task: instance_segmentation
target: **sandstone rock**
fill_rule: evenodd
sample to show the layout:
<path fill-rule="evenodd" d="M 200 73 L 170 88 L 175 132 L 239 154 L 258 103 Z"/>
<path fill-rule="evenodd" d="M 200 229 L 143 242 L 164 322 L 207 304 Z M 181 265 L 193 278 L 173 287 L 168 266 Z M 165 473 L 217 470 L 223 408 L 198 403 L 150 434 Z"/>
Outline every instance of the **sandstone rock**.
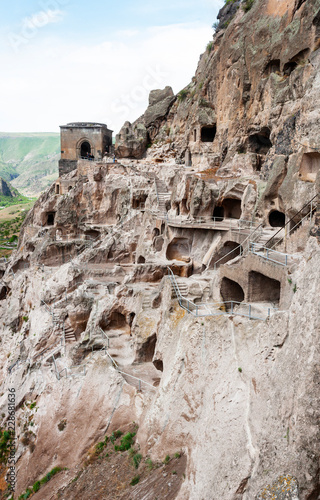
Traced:
<path fill-rule="evenodd" d="M 176 100 L 171 87 L 167 87 L 163 90 L 155 90 L 150 92 L 149 101 L 149 106 L 146 111 L 143 118 L 145 125 L 148 129 L 152 124 L 157 122 L 157 120 L 165 118 L 171 105 Z"/>
<path fill-rule="evenodd" d="M 130 122 L 126 122 L 120 131 L 116 138 L 115 153 L 118 157 L 123 158 L 135 158 L 137 159 L 142 158 L 146 150 L 148 139 L 147 129 L 142 123 L 132 124 Z"/>

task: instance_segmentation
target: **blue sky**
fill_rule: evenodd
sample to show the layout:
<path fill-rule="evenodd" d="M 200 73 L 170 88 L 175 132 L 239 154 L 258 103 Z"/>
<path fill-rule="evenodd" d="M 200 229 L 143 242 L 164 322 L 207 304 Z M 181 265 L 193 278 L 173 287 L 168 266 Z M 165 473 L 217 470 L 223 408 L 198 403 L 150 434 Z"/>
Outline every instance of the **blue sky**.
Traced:
<path fill-rule="evenodd" d="M 69 121 L 85 120 L 106 122 L 116 133 L 126 119 L 132 121 L 142 114 L 147 105 L 149 90 L 170 85 L 176 93 L 189 83 L 195 71 L 199 56 L 212 36 L 212 25 L 224 0 L 200 0 L 196 2 L 187 0 L 163 0 L 159 2 L 138 0 L 131 2 L 124 0 L 120 3 L 97 0 L 89 2 L 82 0 L 14 0 L 11 4 L 0 7 L 0 61 L 3 69 L 0 82 L 1 101 L 0 112 L 0 130 L 9 132 L 58 131 L 58 126 Z"/>

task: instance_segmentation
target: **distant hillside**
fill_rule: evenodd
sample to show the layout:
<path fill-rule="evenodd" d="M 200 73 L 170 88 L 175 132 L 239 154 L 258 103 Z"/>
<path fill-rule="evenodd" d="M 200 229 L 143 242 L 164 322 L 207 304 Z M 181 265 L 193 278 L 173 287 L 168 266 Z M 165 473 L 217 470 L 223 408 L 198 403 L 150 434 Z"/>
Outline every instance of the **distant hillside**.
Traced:
<path fill-rule="evenodd" d="M 60 153 L 60 141 L 59 134 L 49 133 L 23 133 L 19 134 L 5 133 L 0 133 L 0 176 L 6 180 L 11 182 L 14 187 L 27 196 L 37 196 L 51 184 L 58 176 L 58 161 Z"/>

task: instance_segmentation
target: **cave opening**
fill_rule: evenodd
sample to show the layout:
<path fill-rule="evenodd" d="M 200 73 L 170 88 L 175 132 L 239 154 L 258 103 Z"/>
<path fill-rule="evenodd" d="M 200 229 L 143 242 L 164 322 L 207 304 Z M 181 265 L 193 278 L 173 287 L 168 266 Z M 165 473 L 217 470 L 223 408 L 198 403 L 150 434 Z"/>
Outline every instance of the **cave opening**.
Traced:
<path fill-rule="evenodd" d="M 267 77 L 271 75 L 271 73 L 281 72 L 280 71 L 280 59 L 274 59 L 270 61 L 269 62 L 266 66 L 264 72 L 264 76 Z"/>
<path fill-rule="evenodd" d="M 146 261 L 145 257 L 140 255 L 138 258 L 137 263 L 140 264 L 144 264 Z"/>
<path fill-rule="evenodd" d="M 47 215 L 47 224 L 48 226 L 52 226 L 54 225 L 55 217 L 55 212 L 48 212 Z"/>
<path fill-rule="evenodd" d="M 152 239 L 154 239 L 154 238 L 159 236 L 160 234 L 160 230 L 156 227 L 155 227 L 152 232 Z"/>
<path fill-rule="evenodd" d="M 110 316 L 109 320 L 107 325 L 108 329 L 125 329 L 128 327 L 125 316 L 122 314 L 118 312 L 113 312 Z"/>
<path fill-rule="evenodd" d="M 249 295 L 248 299 L 252 302 L 268 302 L 279 303 L 281 290 L 281 285 L 279 281 L 268 277 L 258 272 L 254 271 L 249 271 Z"/>
<path fill-rule="evenodd" d="M 130 328 L 131 327 L 133 323 L 134 319 L 136 315 L 134 312 L 131 312 L 129 315 L 128 320 Z"/>
<path fill-rule="evenodd" d="M 223 206 L 217 206 L 214 208 L 213 215 L 213 219 L 215 219 L 217 221 L 222 221 L 224 218 L 224 210 Z"/>
<path fill-rule="evenodd" d="M 93 240 L 97 239 L 100 235 L 100 232 L 96 230 L 90 229 L 92 230 L 85 231 L 85 239 L 88 240 Z"/>
<path fill-rule="evenodd" d="M 302 50 L 293 57 L 284 65 L 283 70 L 284 75 L 288 76 L 296 69 L 299 64 L 302 65 L 306 63 L 310 52 L 309 48 Z"/>
<path fill-rule="evenodd" d="M 162 372 L 163 372 L 163 361 L 159 359 L 155 359 L 153 362 L 154 365 L 156 369 Z"/>
<path fill-rule="evenodd" d="M 149 337 L 147 339 L 137 350 L 136 362 L 141 363 L 145 363 L 152 362 L 155 352 L 156 345 L 157 341 L 157 337 L 156 332 Z"/>
<path fill-rule="evenodd" d="M 179 216 L 180 214 L 180 207 L 179 203 L 175 202 L 174 201 L 172 208 L 176 211 L 176 215 Z"/>
<path fill-rule="evenodd" d="M 213 142 L 216 134 L 216 125 L 211 125 L 209 126 L 205 126 L 201 128 L 201 142 Z"/>
<path fill-rule="evenodd" d="M 189 262 L 190 260 L 191 243 L 188 238 L 179 237 L 175 237 L 170 243 L 167 248 L 166 256 L 167 260 L 178 260 L 186 262 Z"/>
<path fill-rule="evenodd" d="M 269 223 L 271 227 L 284 227 L 285 225 L 286 218 L 284 213 L 276 210 L 269 212 Z"/>
<path fill-rule="evenodd" d="M 272 144 L 270 140 L 270 136 L 271 132 L 269 128 L 265 127 L 264 126 L 259 133 L 256 133 L 249 136 L 249 146 L 250 152 L 258 154 L 267 154 L 269 150 L 272 146 Z"/>
<path fill-rule="evenodd" d="M 229 198 L 227 198 L 223 200 L 222 205 L 224 212 L 225 217 L 228 218 L 240 219 L 241 215 L 241 200 Z"/>
<path fill-rule="evenodd" d="M 6 285 L 2 285 L 4 286 L 0 286 L 0 300 L 2 300 L 6 299 L 9 289 L 8 288 Z"/>
<path fill-rule="evenodd" d="M 300 180 L 304 181 L 315 182 L 317 174 L 320 169 L 320 153 L 316 152 L 310 153 L 304 153 L 302 158 L 301 165 L 299 171 L 299 176 Z"/>
<path fill-rule="evenodd" d="M 288 62 L 284 65 L 283 70 L 284 75 L 288 76 L 295 70 L 298 65 L 298 63 L 294 61 L 289 61 L 291 62 Z"/>
<path fill-rule="evenodd" d="M 226 277 L 224 277 L 221 282 L 220 292 L 224 302 L 234 301 L 235 302 L 243 302 L 245 296 L 242 288 L 237 282 L 230 279 Z M 228 304 L 227 307 L 227 311 L 229 307 L 229 305 Z"/>
<path fill-rule="evenodd" d="M 146 194 L 143 194 L 133 197 L 132 202 L 132 208 L 135 209 L 143 209 L 145 208 L 145 204 L 148 196 Z"/>

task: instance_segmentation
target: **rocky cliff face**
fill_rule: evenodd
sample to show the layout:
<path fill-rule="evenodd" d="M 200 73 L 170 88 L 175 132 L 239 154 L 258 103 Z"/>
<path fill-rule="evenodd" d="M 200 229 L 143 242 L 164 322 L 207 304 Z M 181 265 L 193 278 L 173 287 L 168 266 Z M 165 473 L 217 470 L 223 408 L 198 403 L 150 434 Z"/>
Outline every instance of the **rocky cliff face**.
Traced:
<path fill-rule="evenodd" d="M 314 500 L 320 497 L 319 458 L 319 313 L 318 309 L 320 256 L 318 195 L 320 178 L 317 136 L 319 87 L 318 2 L 256 0 L 246 13 L 238 1 L 224 8 L 213 43 L 201 58 L 194 81 L 176 99 L 169 88 L 151 93 L 148 111 L 133 125 L 127 123 L 118 138 L 117 155 L 140 157 L 146 143 L 153 142 L 146 158 L 111 163 L 79 161 L 77 169 L 61 179 L 65 195 L 56 194 L 54 185 L 43 194 L 25 220 L 16 253 L 1 268 L 0 304 L 1 322 L 1 348 L 0 359 L 2 431 L 8 428 L 8 390 L 16 389 L 17 493 L 21 494 L 57 466 L 63 469 L 34 493 L 35 500 L 66 498 L 217 500 L 289 499 Z M 3 445 L 3 463 L 10 451 Z M 117 429 L 127 435 L 123 442 Z"/>

